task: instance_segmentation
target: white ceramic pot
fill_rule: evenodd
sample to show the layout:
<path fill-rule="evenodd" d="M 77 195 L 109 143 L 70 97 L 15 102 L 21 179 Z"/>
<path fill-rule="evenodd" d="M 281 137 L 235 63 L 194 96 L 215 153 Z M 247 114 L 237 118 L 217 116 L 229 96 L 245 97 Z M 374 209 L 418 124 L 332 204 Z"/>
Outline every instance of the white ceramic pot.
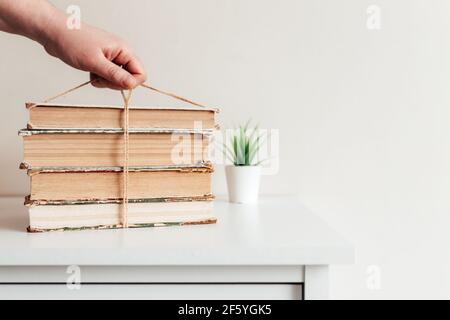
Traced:
<path fill-rule="evenodd" d="M 235 203 L 256 203 L 258 199 L 261 171 L 261 166 L 225 166 L 226 174 L 229 198 L 229 201 Z"/>

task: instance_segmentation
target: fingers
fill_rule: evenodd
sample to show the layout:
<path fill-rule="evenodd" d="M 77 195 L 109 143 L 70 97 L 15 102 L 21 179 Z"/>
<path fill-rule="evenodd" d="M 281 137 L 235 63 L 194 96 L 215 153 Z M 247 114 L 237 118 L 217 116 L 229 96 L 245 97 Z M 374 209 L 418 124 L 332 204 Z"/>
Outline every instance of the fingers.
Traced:
<path fill-rule="evenodd" d="M 120 65 L 126 70 L 135 78 L 139 85 L 143 83 L 146 79 L 146 74 L 144 69 L 141 63 L 137 57 L 132 53 L 128 50 L 124 49 L 119 52 L 119 53 L 113 60 L 114 64 Z"/>
<path fill-rule="evenodd" d="M 96 67 L 93 71 L 95 74 L 104 79 L 103 83 L 109 83 L 112 85 L 109 87 L 114 87 L 122 89 L 130 89 L 135 88 L 138 84 L 137 80 L 128 72 L 122 68 L 118 65 L 110 61 L 105 58 L 98 62 Z"/>
<path fill-rule="evenodd" d="M 131 60 L 127 63 L 122 66 L 136 79 L 137 83 L 137 85 L 139 85 L 143 83 L 147 80 L 147 76 L 141 63 L 137 58 Z"/>
<path fill-rule="evenodd" d="M 92 86 L 96 87 L 97 88 L 107 88 L 115 90 L 124 90 L 124 88 L 118 86 L 113 83 L 102 78 L 95 74 L 91 73 L 90 76 Z"/>
<path fill-rule="evenodd" d="M 97 79 L 93 84 L 94 86 L 100 88 L 105 88 L 105 87 L 117 90 L 133 89 L 143 83 L 146 79 L 146 74 L 139 60 L 126 50 L 122 50 L 112 61 L 108 60 L 105 56 L 101 57 L 93 69 L 91 79 Z"/>

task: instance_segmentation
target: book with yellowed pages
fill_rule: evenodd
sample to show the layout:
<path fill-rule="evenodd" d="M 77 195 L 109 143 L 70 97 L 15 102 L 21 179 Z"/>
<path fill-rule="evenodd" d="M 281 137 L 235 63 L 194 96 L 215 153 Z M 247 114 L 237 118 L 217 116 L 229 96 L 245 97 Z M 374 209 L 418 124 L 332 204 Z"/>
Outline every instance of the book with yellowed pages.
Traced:
<path fill-rule="evenodd" d="M 105 229 L 121 227 L 121 215 L 124 209 L 123 204 L 124 180 L 123 176 L 124 154 L 123 107 L 113 106 L 70 105 L 41 103 L 28 103 L 29 117 L 27 128 L 18 131 L 24 142 L 24 160 L 20 167 L 27 170 L 31 182 L 30 193 L 25 202 L 29 209 L 30 223 L 28 231 L 33 232 L 64 230 Z M 129 124 L 127 208 L 127 226 L 132 227 L 165 226 L 215 223 L 216 219 L 212 213 L 213 201 L 211 182 L 213 167 L 209 158 L 209 145 L 211 136 L 218 127 L 215 123 L 216 109 L 197 107 L 187 108 L 129 107 Z"/>
<path fill-rule="evenodd" d="M 85 168 L 73 170 L 74 169 L 56 171 L 52 170 L 27 170 L 31 180 L 31 200 L 82 200 L 121 199 L 123 192 L 122 172 L 117 170 L 105 168 Z M 201 167 L 159 169 L 130 167 L 129 175 L 128 199 L 202 197 L 211 195 L 211 178 L 212 170 L 211 166 L 207 164 Z"/>
<path fill-rule="evenodd" d="M 98 128 L 116 128 L 118 129 L 123 128 L 123 119 L 124 111 L 123 106 L 89 105 L 76 105 L 45 103 L 27 103 L 26 106 L 29 111 L 29 116 L 28 129 L 38 129 L 42 128 L 49 129 L 72 128 L 80 129 L 85 128 L 93 129 Z M 190 129 L 199 128 L 207 130 L 211 130 L 216 127 L 215 120 L 215 115 L 219 109 L 197 107 L 193 106 L 186 108 L 152 107 L 136 107 L 130 106 L 129 113 L 129 128 L 177 128 Z"/>
<path fill-rule="evenodd" d="M 27 198 L 26 203 L 29 209 L 30 224 L 28 230 L 30 232 L 37 232 L 67 230 L 98 229 L 112 229 L 120 226 L 120 216 L 123 209 L 120 202 L 112 200 L 98 201 L 34 201 Z M 169 198 L 155 199 L 133 199 L 128 204 L 128 219 L 129 227 L 145 227 L 176 226 L 198 224 L 208 224 L 215 223 L 216 219 L 212 212 L 213 206 L 212 197 L 203 197 L 199 198 L 181 198 L 173 199 Z"/>
<path fill-rule="evenodd" d="M 31 167 L 62 166 L 119 166 L 123 164 L 124 158 L 124 140 L 123 131 L 116 129 L 74 129 L 70 130 L 64 129 L 49 129 L 32 130 L 24 129 L 19 132 L 24 142 L 24 162 Z M 141 131 L 130 130 L 129 147 L 129 166 L 176 165 L 189 165 L 203 162 L 208 160 L 209 133 L 201 131 L 193 131 L 182 129 L 150 130 Z"/>

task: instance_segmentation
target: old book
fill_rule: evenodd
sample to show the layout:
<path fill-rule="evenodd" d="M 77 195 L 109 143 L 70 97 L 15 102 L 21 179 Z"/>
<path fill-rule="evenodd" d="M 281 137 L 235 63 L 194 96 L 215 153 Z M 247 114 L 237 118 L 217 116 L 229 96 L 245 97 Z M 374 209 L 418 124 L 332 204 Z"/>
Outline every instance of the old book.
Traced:
<path fill-rule="evenodd" d="M 123 106 L 68 105 L 43 103 L 28 103 L 29 117 L 27 128 L 19 132 L 24 141 L 24 161 L 20 168 L 26 169 L 31 181 L 30 195 L 25 202 L 29 209 L 30 222 L 29 231 L 36 232 L 58 230 L 100 229 L 120 228 L 125 210 L 123 202 L 124 179 L 123 166 L 125 162 L 124 155 Z M 127 221 L 130 227 L 144 227 L 215 223 L 216 219 L 212 213 L 213 199 L 211 188 L 212 165 L 209 161 L 208 147 L 212 135 L 216 129 L 215 116 L 218 110 L 198 107 L 181 108 L 129 107 L 129 150 L 127 194 Z"/>
<path fill-rule="evenodd" d="M 18 133 L 23 136 L 24 144 L 24 162 L 31 167 L 71 166 L 75 167 L 88 166 L 119 166 L 124 164 L 124 138 L 122 129 L 73 129 L 69 130 L 56 129 L 52 130 L 22 130 Z M 141 130 L 130 130 L 129 147 L 129 166 L 176 165 L 185 165 L 201 163 L 208 160 L 208 146 L 210 137 L 208 132 L 193 130 L 178 130 L 174 129 L 162 130 L 155 129 Z"/>
<path fill-rule="evenodd" d="M 85 203 L 71 204 L 56 203 L 48 202 L 43 205 L 36 205 L 36 203 L 28 202 L 30 225 L 28 229 L 31 232 L 36 232 L 62 230 L 99 229 L 116 228 L 120 226 L 123 207 L 118 203 L 95 203 L 89 202 Z M 206 198 L 206 201 L 168 201 L 151 202 L 145 200 L 139 201 L 131 201 L 128 205 L 128 211 L 127 220 L 130 227 L 140 227 L 167 226 L 193 224 L 206 224 L 215 223 L 216 219 L 212 214 L 213 203 Z"/>
<path fill-rule="evenodd" d="M 25 104 L 29 110 L 29 117 L 28 128 L 32 129 L 47 128 L 123 128 L 123 106 L 73 105 L 40 103 L 36 104 L 32 103 Z M 130 128 L 179 128 L 192 129 L 196 128 L 211 129 L 215 128 L 215 114 L 219 110 L 199 107 L 179 108 L 147 107 L 130 107 L 129 120 L 129 124 Z"/>
<path fill-rule="evenodd" d="M 28 170 L 31 181 L 31 191 L 30 200 L 42 200 L 46 201 L 57 200 L 86 200 L 119 199 L 123 196 L 123 175 L 120 169 L 112 171 L 105 168 L 103 172 L 97 169 L 81 168 L 77 171 L 68 171 L 58 170 L 54 171 Z M 168 198 L 201 197 L 211 196 L 211 180 L 212 168 L 206 165 L 201 167 L 161 169 L 159 170 L 129 167 L 128 199 Z"/>

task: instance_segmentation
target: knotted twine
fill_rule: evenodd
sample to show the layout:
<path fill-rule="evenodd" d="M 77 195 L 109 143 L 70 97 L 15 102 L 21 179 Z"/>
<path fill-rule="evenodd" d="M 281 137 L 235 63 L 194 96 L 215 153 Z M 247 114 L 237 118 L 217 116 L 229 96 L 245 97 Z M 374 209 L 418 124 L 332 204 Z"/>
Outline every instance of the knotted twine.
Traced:
<path fill-rule="evenodd" d="M 120 218 L 120 226 L 123 228 L 128 228 L 128 206 L 129 200 L 128 196 L 129 174 L 129 105 L 133 90 L 131 89 L 126 93 L 122 90 L 120 91 L 123 99 L 124 107 L 124 116 L 123 125 L 124 141 L 123 168 L 122 170 L 123 174 L 122 203 L 123 207 L 122 214 Z M 161 90 L 144 83 L 140 86 L 161 94 L 199 107 L 205 108 L 207 107 L 201 104 L 166 91 Z M 52 97 L 44 100 L 44 103 L 48 103 L 56 99 L 66 95 L 98 80 L 94 79 L 76 86 Z"/>

